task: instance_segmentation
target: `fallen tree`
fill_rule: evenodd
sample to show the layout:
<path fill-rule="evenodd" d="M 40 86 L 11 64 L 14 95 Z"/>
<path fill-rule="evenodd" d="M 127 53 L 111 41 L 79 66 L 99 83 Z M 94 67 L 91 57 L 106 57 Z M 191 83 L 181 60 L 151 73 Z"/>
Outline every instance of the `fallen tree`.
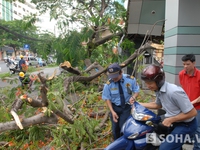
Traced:
<path fill-rule="evenodd" d="M 66 61 L 61 64 L 60 63 L 60 67 L 73 75 L 69 76 L 64 76 L 63 81 L 63 85 L 64 93 L 56 93 L 61 97 L 49 99 L 51 84 L 54 80 L 57 80 L 56 71 L 54 71 L 53 75 L 49 77 L 45 77 L 41 72 L 37 74 L 40 86 L 39 87 L 40 91 L 38 96 L 35 98 L 31 97 L 28 92 L 23 94 L 13 102 L 12 107 L 10 111 L 15 121 L 8 121 L 0 124 L 0 132 L 19 129 L 23 130 L 25 128 L 30 127 L 36 125 L 55 125 L 59 123 L 60 118 L 66 122 L 70 124 L 75 124 L 75 127 L 77 122 L 82 123 L 81 128 L 85 131 L 81 137 L 79 145 L 83 150 L 85 146 L 84 142 L 84 138 L 88 137 L 91 145 L 94 140 L 93 134 L 95 133 L 100 135 L 102 129 L 106 124 L 107 119 L 108 121 L 109 112 L 105 106 L 106 105 L 95 106 L 91 105 L 87 98 L 91 93 L 83 93 L 83 97 L 80 97 L 75 91 L 72 100 L 74 97 L 78 97 L 78 101 L 71 103 L 67 103 L 60 99 L 68 95 L 72 95 L 70 92 L 71 89 L 70 86 L 76 83 L 79 83 L 85 86 L 89 86 L 92 82 L 96 85 L 95 79 L 102 76 L 105 76 L 103 83 L 107 80 L 106 75 L 107 67 L 103 68 L 98 62 L 91 63 L 90 60 L 84 60 L 87 67 L 83 72 L 71 66 L 70 62 Z M 123 68 L 131 63 L 140 55 L 147 49 L 152 49 L 151 42 L 147 42 L 133 53 L 129 58 L 119 65 Z M 40 111 L 27 118 L 19 116 L 18 111 L 23 107 L 29 108 L 31 107 L 40 109 Z M 99 117 L 101 121 L 97 124 L 92 125 L 92 130 L 91 132 L 88 126 L 90 122 L 91 125 L 91 118 L 96 118 L 97 122 Z M 83 111 L 82 108 L 87 108 L 86 112 Z M 93 70 L 98 67 L 98 72 Z M 100 94 L 101 90 L 99 90 L 98 96 L 102 95 Z M 84 76 L 85 73 L 89 74 L 89 76 Z M 69 143 L 73 142 L 67 138 Z M 79 103 L 79 105 L 74 108 L 74 106 Z M 9 77 L 7 80 L 11 80 Z M 57 99 L 54 102 L 53 99 Z M 96 107 L 96 110 L 92 109 Z M 90 112 L 87 110 L 91 110 Z"/>
<path fill-rule="evenodd" d="M 78 76 L 67 77 L 64 81 L 64 86 L 66 91 L 67 91 L 70 83 L 73 82 L 83 82 L 81 83 L 89 82 L 93 80 L 99 76 L 106 73 L 107 69 L 107 68 L 102 69 L 94 74 L 92 74 L 88 77 L 84 76 L 80 76 L 85 72 L 82 73 L 78 70 L 77 69 L 72 67 L 70 63 L 67 61 L 60 65 L 60 67 L 67 71 L 77 75 Z M 151 49 L 154 48 L 150 45 L 153 44 L 150 42 L 148 42 L 142 46 L 138 49 L 126 60 L 120 64 L 121 68 L 123 68 L 127 66 L 132 63 L 135 59 L 147 49 Z M 96 62 L 95 62 L 84 71 L 87 72 L 98 67 L 100 65 Z"/>

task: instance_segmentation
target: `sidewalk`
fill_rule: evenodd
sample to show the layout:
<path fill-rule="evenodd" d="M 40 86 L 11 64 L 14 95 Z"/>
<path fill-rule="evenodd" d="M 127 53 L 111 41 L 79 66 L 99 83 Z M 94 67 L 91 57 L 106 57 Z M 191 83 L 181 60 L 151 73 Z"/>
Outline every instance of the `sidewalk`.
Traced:
<path fill-rule="evenodd" d="M 45 75 L 47 75 L 51 76 L 54 72 L 56 69 L 56 75 L 59 75 L 60 73 L 59 67 L 57 66 L 58 67 L 47 68 L 49 67 L 45 68 L 41 69 L 43 70 L 33 72 L 29 74 L 38 74 L 40 72 L 44 72 Z"/>

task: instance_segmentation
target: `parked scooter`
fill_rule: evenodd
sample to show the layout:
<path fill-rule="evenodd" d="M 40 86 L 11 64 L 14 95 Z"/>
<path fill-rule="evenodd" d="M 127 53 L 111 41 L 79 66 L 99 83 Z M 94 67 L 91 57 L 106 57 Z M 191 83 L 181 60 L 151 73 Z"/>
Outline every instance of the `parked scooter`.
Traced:
<path fill-rule="evenodd" d="M 14 61 L 10 61 L 12 62 L 9 62 L 9 65 L 7 62 L 7 66 L 9 67 L 10 74 L 15 74 L 15 73 L 18 68 L 18 63 Z"/>
<path fill-rule="evenodd" d="M 108 146 L 104 149 L 107 150 L 154 150 L 158 149 L 158 148 L 161 143 L 161 142 L 157 136 L 157 139 L 153 142 L 152 143 L 147 141 L 148 139 L 147 135 L 151 135 L 152 133 L 157 134 L 163 134 L 167 135 L 170 131 L 169 130 L 170 128 L 163 126 L 161 123 L 162 118 L 161 115 L 164 115 L 165 111 L 164 110 L 160 110 L 161 113 L 156 115 L 154 112 L 148 109 L 136 102 L 135 101 L 132 107 L 131 114 L 124 124 L 121 130 L 121 132 L 123 135 Z M 161 130 L 158 128 L 162 128 Z M 162 131 L 162 133 L 158 133 Z"/>

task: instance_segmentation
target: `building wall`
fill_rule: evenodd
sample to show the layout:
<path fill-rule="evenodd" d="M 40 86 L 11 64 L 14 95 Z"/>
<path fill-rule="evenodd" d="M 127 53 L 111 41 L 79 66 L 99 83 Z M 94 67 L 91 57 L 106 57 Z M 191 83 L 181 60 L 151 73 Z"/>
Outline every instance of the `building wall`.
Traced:
<path fill-rule="evenodd" d="M 9 21 L 19 19 L 23 19 L 24 16 L 30 15 L 39 12 L 36 9 L 35 5 L 27 1 L 24 3 L 23 3 L 16 1 L 12 3 L 8 2 L 4 0 L 0 0 L 0 18 L 6 21 Z"/>
<path fill-rule="evenodd" d="M 13 2 L 13 20 L 18 20 L 23 19 L 24 15 L 25 16 L 31 15 L 37 13 L 37 11 L 35 5 L 30 3 L 30 2 L 21 3 L 17 1 L 15 2 Z"/>
<path fill-rule="evenodd" d="M 58 30 L 56 26 L 56 22 L 55 20 L 51 20 L 50 22 L 50 18 L 49 11 L 45 14 L 40 15 L 38 10 L 37 10 L 35 5 L 32 2 L 31 4 L 31 0 L 26 0 L 25 4 L 17 1 L 13 1 L 13 3 L 7 2 L 4 0 L 0 0 L 0 19 L 7 20 L 5 21 L 18 20 L 23 19 L 24 16 L 33 15 L 31 14 L 36 14 L 38 19 L 35 25 L 41 28 L 41 30 L 46 31 L 46 30 L 51 32 L 55 34 L 57 31 Z"/>
<path fill-rule="evenodd" d="M 139 34 L 146 35 L 148 30 L 148 34 L 154 35 L 159 36 L 163 33 L 162 32 L 165 16 L 165 0 L 129 0 L 128 7 L 128 12 L 129 10 L 128 17 L 128 25 L 127 30 L 128 34 Z"/>
<path fill-rule="evenodd" d="M 8 21 L 12 20 L 13 16 L 12 18 L 12 4 L 11 3 L 4 0 L 2 0 L 0 1 L 1 3 L 1 13 L 0 11 L 1 15 L 1 19 Z"/>
<path fill-rule="evenodd" d="M 179 85 L 178 73 L 183 69 L 183 67 L 181 59 L 183 55 L 187 54 L 192 53 L 196 55 L 196 62 L 197 68 L 200 68 L 200 15 L 199 17 L 200 11 L 199 7 L 200 5 L 200 1 L 198 0 L 166 0 L 165 17 L 166 21 L 165 22 L 165 38 L 164 43 L 165 41 L 164 56 L 164 68 L 166 75 L 166 80 L 172 83 L 178 84 Z"/>

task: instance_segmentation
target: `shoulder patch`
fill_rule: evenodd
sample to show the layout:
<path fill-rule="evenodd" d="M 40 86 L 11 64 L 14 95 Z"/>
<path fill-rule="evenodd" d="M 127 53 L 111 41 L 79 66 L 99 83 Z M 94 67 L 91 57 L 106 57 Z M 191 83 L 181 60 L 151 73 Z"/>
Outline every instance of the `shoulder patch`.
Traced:
<path fill-rule="evenodd" d="M 127 75 L 127 78 L 134 79 L 134 76 Z"/>
<path fill-rule="evenodd" d="M 110 84 L 110 83 L 109 79 L 106 83 L 106 84 Z"/>
<path fill-rule="evenodd" d="M 106 83 L 106 84 L 110 85 L 109 84 L 113 82 L 112 78 L 111 80 L 110 78 Z"/>

